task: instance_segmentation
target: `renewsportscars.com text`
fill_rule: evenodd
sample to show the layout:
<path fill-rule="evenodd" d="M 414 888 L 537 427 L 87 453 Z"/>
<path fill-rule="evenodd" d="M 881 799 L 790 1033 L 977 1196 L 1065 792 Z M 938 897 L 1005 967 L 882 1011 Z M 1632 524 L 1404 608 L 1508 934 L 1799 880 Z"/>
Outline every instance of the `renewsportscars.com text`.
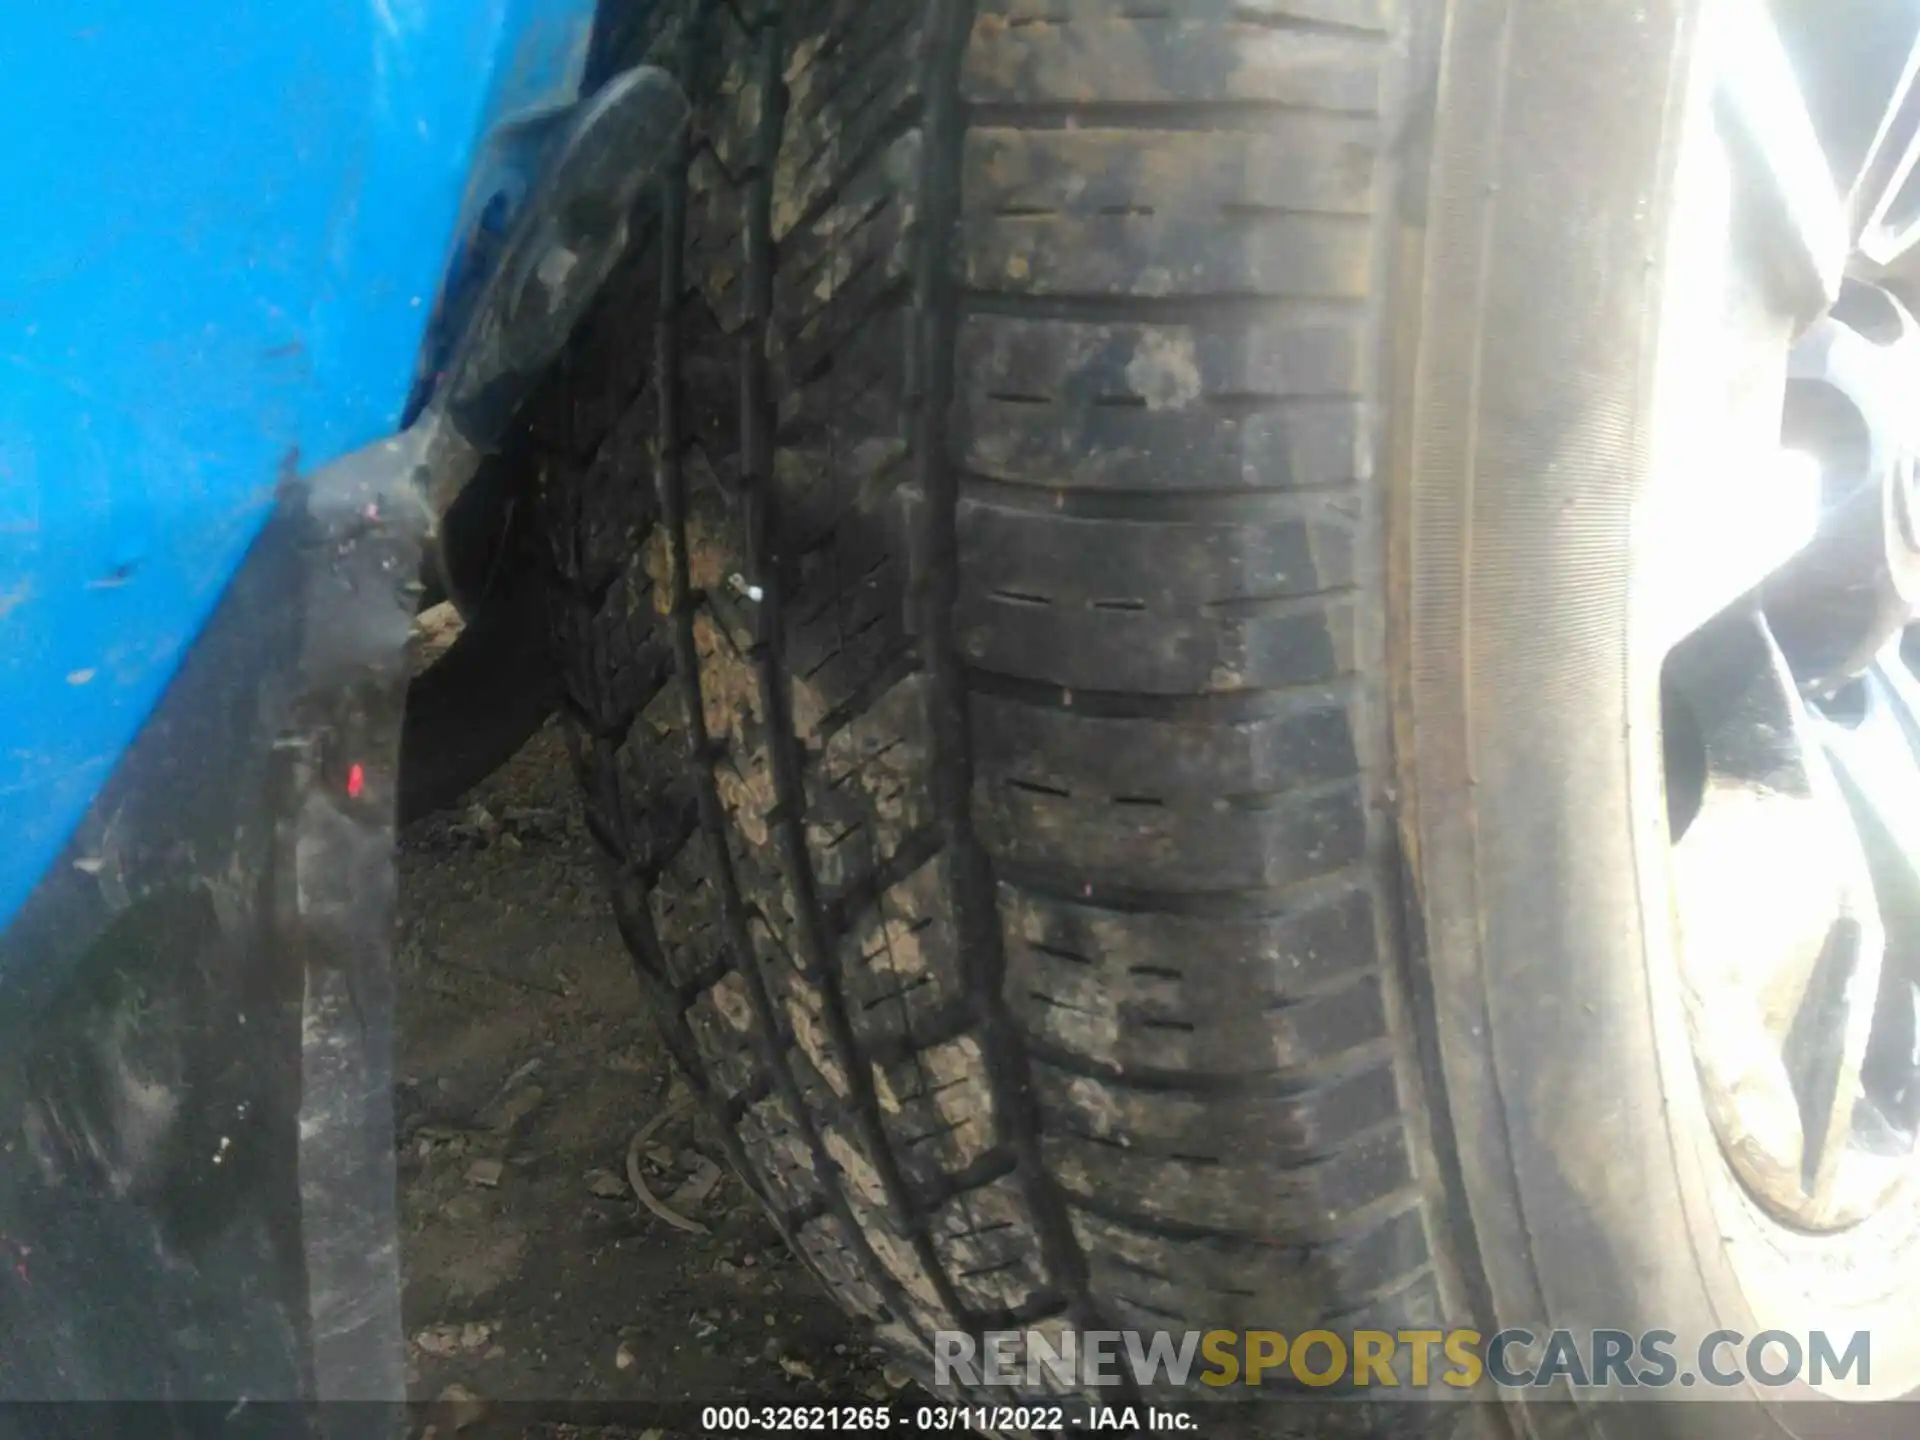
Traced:
<path fill-rule="evenodd" d="M 1575 1388 L 1722 1389 L 1749 1384 L 1770 1388 L 1802 1383 L 1815 1387 L 1871 1385 L 1871 1339 L 1868 1332 L 1715 1331 L 1688 1347 L 1672 1332 L 1502 1330 L 1488 1337 L 1472 1329 L 1316 1331 L 991 1331 L 979 1337 L 955 1330 L 935 1333 L 934 1383 L 1016 1387 L 1185 1386 L 1192 1381 L 1218 1389 L 1277 1383 L 1358 1389 L 1472 1389 L 1484 1380 L 1503 1390 L 1542 1388 L 1563 1383 Z"/>

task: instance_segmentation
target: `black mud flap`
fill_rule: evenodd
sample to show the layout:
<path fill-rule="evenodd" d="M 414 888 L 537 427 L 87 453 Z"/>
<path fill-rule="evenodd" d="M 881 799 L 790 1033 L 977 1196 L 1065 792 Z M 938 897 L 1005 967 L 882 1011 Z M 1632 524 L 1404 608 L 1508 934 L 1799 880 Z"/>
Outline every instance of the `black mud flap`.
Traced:
<path fill-rule="evenodd" d="M 363 451 L 285 488 L 277 509 L 161 704 L 46 881 L 0 940 L 0 1402 L 0 1434 L 385 1434 L 398 1423 L 404 1390 L 391 1108 L 393 816 L 410 632 L 427 512 L 410 462 L 420 442 L 411 435 Z"/>
<path fill-rule="evenodd" d="M 683 135 L 688 102 L 668 75 L 641 66 L 615 76 L 574 112 L 430 401 L 406 433 L 285 483 L 275 512 L 159 706 L 40 888 L 0 937 L 0 1435 L 387 1435 L 403 1424 L 404 1375 L 392 1114 L 394 839 L 399 743 L 422 555 L 434 514 L 444 514 L 566 339 L 623 248 L 645 183 Z"/>

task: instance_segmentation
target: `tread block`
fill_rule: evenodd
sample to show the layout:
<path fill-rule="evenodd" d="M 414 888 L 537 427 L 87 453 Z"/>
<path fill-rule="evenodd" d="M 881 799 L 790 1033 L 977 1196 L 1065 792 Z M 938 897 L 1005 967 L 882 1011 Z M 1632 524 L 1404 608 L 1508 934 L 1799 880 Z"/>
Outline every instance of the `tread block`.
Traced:
<path fill-rule="evenodd" d="M 1337 300 L 1363 299 L 1371 287 L 1370 218 L 1361 216 L 1290 213 L 1224 213 L 1212 210 L 1058 217 L 972 215 L 962 223 L 956 245 L 962 276 L 976 290 L 1038 295 L 1093 295 L 1162 297 L 1279 295 Z"/>
<path fill-rule="evenodd" d="M 867 1046 L 930 1033 L 938 1019 L 960 1002 L 961 990 L 956 967 L 951 963 L 956 944 L 951 917 L 945 858 L 937 856 L 885 891 L 836 943 L 836 957 L 851 1024 L 858 1039 Z"/>
<path fill-rule="evenodd" d="M 702 148 L 693 155 L 688 168 L 686 190 L 686 274 L 715 317 L 722 334 L 736 334 L 745 320 L 744 261 L 739 251 L 738 238 L 745 207 L 744 191 L 711 148 Z"/>
<path fill-rule="evenodd" d="M 774 176 L 772 221 L 775 238 L 785 243 L 823 208 L 840 209 L 860 186 L 868 160 L 877 153 L 885 156 L 882 174 L 901 192 L 912 193 L 913 176 L 901 168 L 917 155 L 918 133 L 908 129 L 904 146 L 899 135 L 918 113 L 918 82 L 923 72 L 918 7 L 900 7 L 898 25 L 870 25 L 860 54 L 841 48 L 850 63 L 836 75 L 832 64 L 796 68 L 790 63 L 787 78 L 789 108 Z"/>
<path fill-rule="evenodd" d="M 968 132 L 963 166 L 968 205 L 976 215 L 1028 220 L 1184 213 L 1223 224 L 1269 211 L 1365 216 L 1373 209 L 1378 127 L 1365 119 L 1308 113 L 1242 130 L 1201 130 L 1079 127 L 1054 131 L 985 124 Z"/>
<path fill-rule="evenodd" d="M 1020 966 L 1030 975 L 1052 978 L 1055 966 L 1089 971 L 1118 993 L 1127 983 L 1179 986 L 1186 1013 L 1207 1017 L 1218 1007 L 1269 1007 L 1323 989 L 1354 970 L 1378 963 L 1369 895 L 1356 881 L 1344 880 L 1275 914 L 1226 917 L 1119 911 L 1026 891 L 1004 882 L 999 888 L 1003 935 L 1009 966 Z"/>
<path fill-rule="evenodd" d="M 1396 0 L 1179 0 L 1178 6 L 1167 6 L 1189 20 L 1244 20 L 1274 23 L 1290 20 L 1324 23 L 1378 31 L 1385 31 L 1397 7 Z M 1137 14 L 1144 8 L 1138 0 L 979 0 L 977 12 L 1023 20 L 1127 16 Z"/>
<path fill-rule="evenodd" d="M 813 1171 L 811 1152 L 793 1114 L 780 1096 L 771 1095 L 748 1107 L 739 1126 L 742 1140 L 760 1167 L 770 1196 L 787 1208 L 798 1208 L 820 1193 L 822 1177 L 817 1177 Z"/>
<path fill-rule="evenodd" d="M 1230 324 L 1101 324 L 972 314 L 960 333 L 953 438 L 953 458 L 971 471 L 995 478 L 1066 488 L 1147 491 L 1324 488 L 1362 480 L 1372 472 L 1366 406 L 1359 400 L 1365 363 L 1360 333 L 1344 320 Z"/>
<path fill-rule="evenodd" d="M 1412 1174 L 1403 1136 L 1395 1127 L 1352 1138 L 1337 1154 L 1290 1167 L 1258 1153 L 1219 1157 L 1207 1153 L 1191 1156 L 1178 1146 L 1145 1146 L 1056 1132 L 1043 1134 L 1042 1143 L 1048 1166 L 1072 1201 L 1091 1198 L 1099 1205 L 1148 1218 L 1244 1238 L 1281 1234 L 1309 1234 L 1334 1228 L 1349 1213 L 1405 1192 L 1411 1202 Z"/>
<path fill-rule="evenodd" d="M 1175 1318 L 1196 1328 L 1267 1328 L 1278 1314 L 1288 1317 L 1288 1328 L 1297 1331 L 1334 1318 L 1344 1310 L 1343 1296 L 1370 1293 L 1423 1270 L 1430 1255 L 1418 1210 L 1411 1208 L 1387 1216 L 1365 1234 L 1338 1242 L 1309 1245 L 1256 1243 L 1222 1237 L 1165 1238 L 1082 1211 L 1073 1213 L 1074 1231 L 1087 1255 L 1094 1286 L 1119 1304 Z"/>
<path fill-rule="evenodd" d="M 734 177 L 745 177 L 758 161 L 757 145 L 766 107 L 775 99 L 763 92 L 759 60 L 759 28 L 763 21 L 759 4 L 720 3 L 703 7 L 696 62 L 703 68 L 699 83 L 725 102 L 697 106 L 695 123 L 722 165 Z"/>
<path fill-rule="evenodd" d="M 848 566 L 812 577 L 788 602 L 787 665 L 791 683 L 793 723 L 803 742 L 816 748 L 820 742 L 817 727 L 865 691 L 906 646 L 906 606 L 901 569 L 888 558 L 858 569 Z M 902 715 L 897 723 L 908 724 L 918 716 Z"/>
<path fill-rule="evenodd" d="M 823 898 L 845 892 L 891 862 L 902 846 L 934 822 L 927 777 L 925 727 L 926 681 L 916 674 L 898 683 L 828 740 L 820 761 L 807 781 L 807 840 Z"/>
<path fill-rule="evenodd" d="M 1340 503 L 1315 499 L 1292 514 L 1238 521 L 1142 523 L 1127 519 L 1091 518 L 996 498 L 963 497 L 957 519 L 963 577 L 953 616 L 962 654 L 979 669 L 1081 689 L 1187 694 L 1293 685 L 1329 679 L 1352 669 L 1354 637 L 1349 591 L 1353 581 L 1353 525 Z"/>
<path fill-rule="evenodd" d="M 1361 861 L 1366 855 L 1365 820 L 1357 781 L 1283 794 L 1256 808 L 1211 807 L 1191 810 L 1061 794 L 1013 782 L 993 783 L 982 776 L 973 788 L 973 814 L 982 842 L 1000 864 L 1031 869 L 1071 886 L 1078 877 L 1151 891 L 1223 892 L 1284 887 L 1326 875 Z"/>
<path fill-rule="evenodd" d="M 1170 620 L 1144 615 L 1036 605 L 1011 624 L 1003 603 L 964 597 L 954 613 L 963 654 L 973 665 L 996 673 L 1058 686 L 1069 696 L 1073 690 L 1108 692 L 1121 688 L 1152 695 L 1193 695 L 1322 683 L 1353 672 L 1357 639 L 1354 606 L 1342 599 L 1298 613 L 1242 620 Z"/>
<path fill-rule="evenodd" d="M 1077 795 L 1158 800 L 1175 804 L 1245 803 L 1247 799 L 1358 773 L 1348 696 L 1330 688 L 1289 693 L 1268 713 L 1236 717 L 1145 718 L 1103 715 L 976 692 L 970 701 L 977 773 L 992 780 L 1017 779 Z"/>
<path fill-rule="evenodd" d="M 1351 586 L 1355 578 L 1353 501 L 1346 495 L 1270 497 L 1253 513 L 1215 520 L 1150 509 L 1137 518 L 1081 515 L 1057 507 L 1043 494 L 1033 499 L 964 495 L 956 519 L 966 594 L 1011 605 L 1010 616 L 1041 605 L 1160 617 L 1258 614 L 1261 603 L 1322 595 Z"/>
<path fill-rule="evenodd" d="M 779 422 L 783 445 L 803 438 L 819 449 L 825 440 L 834 466 L 859 468 L 863 448 L 892 439 L 902 429 L 900 405 L 906 396 L 904 366 L 910 352 L 913 324 L 902 293 L 898 289 L 879 292 L 878 306 L 861 311 L 849 306 L 837 319 L 842 324 L 852 315 L 852 329 L 835 333 L 826 344 L 810 338 L 801 346 L 775 354 L 775 367 L 788 383 L 780 401 Z M 828 304 L 839 306 L 839 296 L 829 296 Z M 828 478 L 819 474 L 816 485 Z"/>
<path fill-rule="evenodd" d="M 878 1292 L 868 1279 L 858 1259 L 846 1242 L 839 1217 L 829 1214 L 818 1218 L 803 1228 L 795 1240 L 796 1246 L 834 1288 L 836 1298 L 859 1318 L 876 1321 L 884 1312 L 885 1306 Z"/>
<path fill-rule="evenodd" d="M 906 296 L 909 278 L 903 265 L 881 257 L 830 267 L 812 277 L 817 306 L 792 324 L 783 326 L 770 345 L 776 377 L 806 380 L 824 375 L 832 365 L 844 362 L 858 370 L 863 357 L 854 342 L 855 335 L 869 319 L 899 308 Z M 890 357 L 875 351 L 874 362 L 885 364 Z M 888 336 L 876 336 L 877 344 L 886 345 Z"/>
<path fill-rule="evenodd" d="M 642 719 L 612 761 L 620 780 L 613 814 L 621 839 L 616 851 L 636 881 L 650 884 L 680 854 L 697 827 L 696 795 L 686 776 L 662 761 L 661 750 L 672 742 Z"/>
<path fill-rule="evenodd" d="M 971 1034 L 924 1047 L 901 1062 L 873 1068 L 883 1125 L 902 1159 L 923 1185 L 936 1185 L 980 1160 L 996 1143 L 998 1117 L 979 1039 Z"/>
<path fill-rule="evenodd" d="M 581 473 L 551 484 L 569 495 L 580 496 L 576 524 L 567 534 L 566 568 L 586 587 L 595 588 L 610 581 L 645 544 L 655 521 L 656 507 L 651 485 L 654 395 L 649 386 L 626 399 L 624 411 L 605 432 Z M 585 417 L 575 414 L 576 433 L 593 434 L 581 427 Z"/>
<path fill-rule="evenodd" d="M 1367 34 L 1307 33 L 1252 23 L 1169 15 L 1128 19 L 1101 13 L 1020 20 L 986 12 L 976 17 L 962 82 L 965 97 L 976 104 L 1144 106 L 1244 102 L 1307 107 L 1357 114 L 1376 114 L 1381 108 L 1383 77 L 1381 37 Z"/>
<path fill-rule="evenodd" d="M 1162 1077 L 1278 1074 L 1339 1061 L 1350 1051 L 1386 1039 L 1386 1020 L 1376 979 L 1367 973 L 1331 992 L 1264 1007 L 1249 1004 L 1229 1017 L 1218 1016 L 1215 1005 L 1189 1012 L 1183 1002 L 1194 987 L 1172 983 L 1108 986 L 1082 966 L 1028 964 L 1024 960 L 1010 964 L 1008 1003 L 1033 1041 L 1122 1075 L 1137 1069 Z"/>
<path fill-rule="evenodd" d="M 575 593 L 556 606 L 553 621 L 556 639 L 569 659 L 562 676 L 569 699 L 599 735 L 623 733 L 671 675 L 672 662 L 668 641 L 660 631 L 651 579 L 638 564 L 629 564 L 615 578 L 596 602 Z"/>
<path fill-rule="evenodd" d="M 1016 1178 L 1004 1177 L 965 1192 L 945 1204 L 930 1222 L 935 1249 L 966 1305 L 978 1312 L 1016 1310 L 1030 1302 L 1046 1283 L 1038 1261 L 1039 1245 L 1032 1228 L 1031 1210 Z"/>
<path fill-rule="evenodd" d="M 1203 1092 L 1150 1089 L 1074 1074 L 1042 1062 L 1035 1067 L 1035 1087 L 1045 1130 L 1117 1141 L 1146 1153 L 1191 1153 L 1221 1161 L 1242 1154 L 1266 1156 L 1275 1164 L 1299 1165 L 1336 1151 L 1353 1135 L 1383 1125 L 1398 1112 L 1394 1077 L 1383 1055 L 1380 1064 L 1285 1094 L 1257 1094 L 1224 1090 Z"/>

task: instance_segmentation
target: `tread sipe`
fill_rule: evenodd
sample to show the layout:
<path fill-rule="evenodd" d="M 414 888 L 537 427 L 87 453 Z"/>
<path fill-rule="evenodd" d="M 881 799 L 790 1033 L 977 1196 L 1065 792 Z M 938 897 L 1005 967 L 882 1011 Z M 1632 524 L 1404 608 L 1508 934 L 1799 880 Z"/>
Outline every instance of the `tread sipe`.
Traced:
<path fill-rule="evenodd" d="M 1398 962 L 1396 868 L 1386 795 L 1382 506 L 1375 479 L 1389 248 L 1399 242 L 1390 138 L 1408 47 L 1390 0 L 926 0 L 677 1 L 647 8 L 609 47 L 683 76 L 698 110 L 657 218 L 536 407 L 532 433 L 563 597 L 558 616 L 577 765 L 623 933 L 672 1051 L 734 1137 L 742 1173 L 845 1304 L 912 1356 L 938 1328 L 1437 1325 L 1435 1178 Z"/>

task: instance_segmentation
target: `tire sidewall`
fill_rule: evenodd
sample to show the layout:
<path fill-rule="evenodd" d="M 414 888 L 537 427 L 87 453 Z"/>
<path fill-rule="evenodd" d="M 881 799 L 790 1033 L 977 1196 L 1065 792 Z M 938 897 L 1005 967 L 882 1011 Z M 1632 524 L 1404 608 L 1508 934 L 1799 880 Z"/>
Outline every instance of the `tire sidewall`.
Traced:
<path fill-rule="evenodd" d="M 1407 841 L 1431 990 L 1428 1014 L 1477 1267 L 1496 1326 L 1676 1331 L 1683 1370 L 1710 1331 L 1872 1332 L 1875 1375 L 1911 1374 L 1920 1361 L 1901 1297 L 1920 1293 L 1920 1202 L 1911 1194 L 1863 1227 L 1826 1238 L 1786 1231 L 1745 1195 L 1720 1154 L 1699 1093 L 1675 963 L 1659 723 L 1659 654 L 1645 661 L 1646 597 L 1633 585 L 1638 519 L 1661 445 L 1658 388 L 1676 176 L 1688 121 L 1711 103 L 1697 0 L 1639 7 L 1542 7 L 1517 20 L 1498 4 L 1458 0 L 1448 21 L 1422 259 L 1418 352 L 1410 358 L 1413 413 L 1394 512 L 1406 578 L 1394 618 Z M 1789 1434 L 1824 1428 L 1832 1412 L 1771 1404 L 1812 1393 L 1800 1386 L 1713 1392 L 1766 1403 L 1772 1427 Z M 1636 1425 L 1752 1427 L 1752 1409 L 1636 1411 Z"/>

